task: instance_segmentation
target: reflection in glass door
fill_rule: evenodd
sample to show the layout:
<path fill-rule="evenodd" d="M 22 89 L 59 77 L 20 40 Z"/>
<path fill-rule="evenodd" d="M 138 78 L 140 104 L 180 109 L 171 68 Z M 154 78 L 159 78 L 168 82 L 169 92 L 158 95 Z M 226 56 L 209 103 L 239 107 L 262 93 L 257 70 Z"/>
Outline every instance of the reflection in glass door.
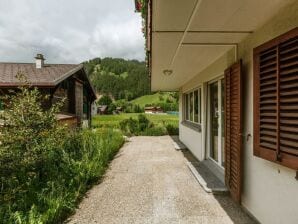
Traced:
<path fill-rule="evenodd" d="M 224 79 L 221 79 L 220 83 L 221 87 L 221 115 L 220 119 L 221 127 L 221 164 L 224 168 L 225 164 L 225 152 L 224 154 L 225 148 L 224 150 L 225 146 L 225 113 L 224 109 L 225 97 L 225 92 L 224 83 L 225 85 Z"/>
<path fill-rule="evenodd" d="M 218 82 L 213 82 L 215 83 L 210 84 L 209 88 L 210 92 L 210 137 L 211 137 L 210 142 L 210 157 L 216 161 L 218 162 L 218 114 L 219 109 L 218 106 Z"/>
<path fill-rule="evenodd" d="M 209 101 L 209 114 L 210 116 L 208 121 L 209 123 L 209 157 L 221 166 L 224 167 L 224 79 L 220 79 L 216 81 L 211 83 L 210 83 L 208 87 Z"/>

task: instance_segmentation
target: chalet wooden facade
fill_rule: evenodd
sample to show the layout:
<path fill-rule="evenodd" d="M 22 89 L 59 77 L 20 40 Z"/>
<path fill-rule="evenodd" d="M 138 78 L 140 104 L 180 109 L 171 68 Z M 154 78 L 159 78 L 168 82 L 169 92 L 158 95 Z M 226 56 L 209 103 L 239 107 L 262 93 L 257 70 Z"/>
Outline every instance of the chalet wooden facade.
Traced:
<path fill-rule="evenodd" d="M 15 89 L 19 86 L 24 84 L 24 81 L 20 81 L 16 76 L 21 75 L 25 77 L 27 84 L 37 88 L 44 94 L 49 96 L 49 100 L 44 103 L 44 108 L 47 109 L 54 103 L 62 100 L 63 98 L 65 101 L 61 110 L 61 114 L 57 115 L 58 120 L 64 120 L 71 124 L 76 123 L 88 126 L 91 124 L 91 107 L 92 103 L 96 98 L 95 92 L 86 74 L 82 64 L 77 65 L 75 64 L 44 64 L 44 59 L 42 55 L 37 55 L 36 59 L 36 63 L 0 63 L 0 94 L 9 94 L 9 89 Z"/>

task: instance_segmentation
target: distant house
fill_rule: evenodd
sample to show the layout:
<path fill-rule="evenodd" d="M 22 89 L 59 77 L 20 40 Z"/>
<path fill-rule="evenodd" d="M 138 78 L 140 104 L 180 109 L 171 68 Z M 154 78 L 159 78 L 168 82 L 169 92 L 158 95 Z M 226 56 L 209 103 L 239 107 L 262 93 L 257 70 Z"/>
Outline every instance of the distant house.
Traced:
<path fill-rule="evenodd" d="M 100 105 L 98 108 L 97 114 L 103 115 L 108 113 L 108 106 L 106 105 Z"/>
<path fill-rule="evenodd" d="M 115 113 L 118 114 L 122 113 L 123 112 L 123 108 L 121 107 L 116 107 Z"/>
<path fill-rule="evenodd" d="M 91 106 L 91 115 L 93 116 L 98 114 L 98 106 L 96 102 L 93 102 Z"/>
<path fill-rule="evenodd" d="M 164 112 L 161 107 L 157 107 L 151 106 L 153 107 L 145 107 L 144 109 L 146 114 L 151 114 L 160 113 L 164 113 Z"/>
<path fill-rule="evenodd" d="M 66 120 L 71 123 L 75 122 L 81 124 L 90 125 L 91 121 L 91 104 L 96 98 L 95 92 L 86 74 L 82 64 L 44 64 L 45 59 L 42 54 L 38 54 L 35 58 L 37 62 L 33 63 L 0 63 L 0 95 L 9 94 L 9 90 L 14 89 L 23 84 L 17 77 L 18 74 L 23 74 L 26 78 L 28 83 L 33 86 L 38 88 L 43 94 L 47 94 L 50 96 L 48 101 L 43 105 L 46 110 L 48 108 L 54 103 L 64 98 L 66 99 L 60 115 L 57 115 L 58 120 Z"/>

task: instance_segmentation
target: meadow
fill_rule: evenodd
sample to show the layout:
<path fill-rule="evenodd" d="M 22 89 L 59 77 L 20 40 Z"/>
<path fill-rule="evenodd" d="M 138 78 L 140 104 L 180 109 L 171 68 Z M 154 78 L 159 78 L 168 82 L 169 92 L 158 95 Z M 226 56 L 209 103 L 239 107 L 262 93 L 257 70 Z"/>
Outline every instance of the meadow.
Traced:
<path fill-rule="evenodd" d="M 109 128 L 118 129 L 120 128 L 119 123 L 124 120 L 127 119 L 131 118 L 136 119 L 139 115 L 139 113 L 120 113 L 122 114 L 112 115 L 98 115 L 93 117 L 92 122 L 92 126 L 95 128 Z M 170 124 L 178 128 L 179 124 L 179 118 L 177 115 L 161 114 L 145 114 L 143 113 L 154 125 L 159 126 L 164 126 L 168 124 Z"/>

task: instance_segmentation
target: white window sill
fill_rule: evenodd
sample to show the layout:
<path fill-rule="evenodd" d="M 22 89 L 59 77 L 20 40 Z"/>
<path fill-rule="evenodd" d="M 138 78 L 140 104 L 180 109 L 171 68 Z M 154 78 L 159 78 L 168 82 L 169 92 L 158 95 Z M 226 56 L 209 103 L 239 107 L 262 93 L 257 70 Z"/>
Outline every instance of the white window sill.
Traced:
<path fill-rule="evenodd" d="M 201 132 L 201 124 L 195 123 L 188 121 L 182 121 L 181 124 L 186 127 L 187 127 L 197 132 Z"/>

